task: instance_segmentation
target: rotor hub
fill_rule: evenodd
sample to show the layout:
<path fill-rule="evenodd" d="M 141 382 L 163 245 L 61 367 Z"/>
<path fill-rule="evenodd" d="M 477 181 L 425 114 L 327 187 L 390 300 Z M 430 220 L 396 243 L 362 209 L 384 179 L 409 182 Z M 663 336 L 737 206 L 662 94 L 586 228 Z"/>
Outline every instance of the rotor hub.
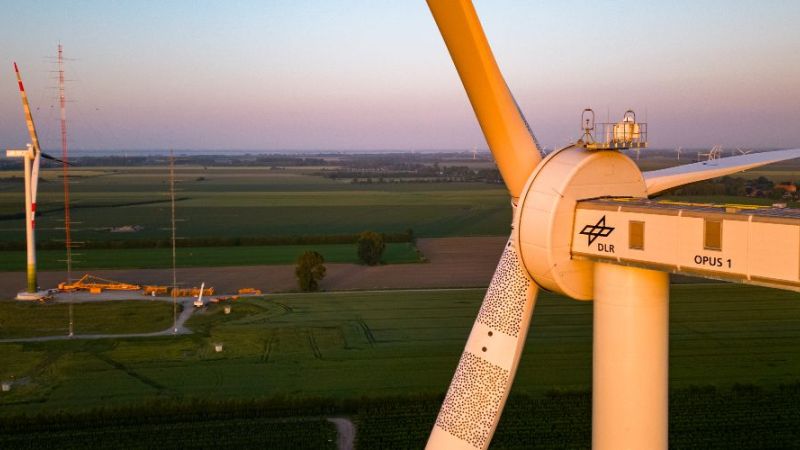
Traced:
<path fill-rule="evenodd" d="M 593 296 L 593 261 L 572 259 L 571 250 L 576 203 L 580 200 L 604 197 L 646 197 L 646 185 L 641 171 L 631 159 L 617 151 L 592 151 L 576 146 L 571 146 L 552 153 L 542 161 L 529 178 L 520 196 L 514 220 L 514 227 L 524 267 L 539 286 L 580 300 L 590 300 Z"/>

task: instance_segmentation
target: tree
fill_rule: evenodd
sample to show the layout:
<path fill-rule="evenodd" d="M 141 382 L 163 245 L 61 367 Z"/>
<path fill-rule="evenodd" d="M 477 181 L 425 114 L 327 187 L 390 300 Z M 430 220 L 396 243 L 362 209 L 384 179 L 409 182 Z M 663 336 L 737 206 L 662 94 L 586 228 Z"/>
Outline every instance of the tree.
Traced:
<path fill-rule="evenodd" d="M 416 237 L 412 228 L 407 228 L 405 232 L 408 237 L 408 241 L 413 244 L 416 244 Z"/>
<path fill-rule="evenodd" d="M 358 258 L 367 265 L 375 265 L 380 263 L 382 255 L 385 249 L 385 239 L 383 235 L 372 231 L 364 231 L 359 236 L 357 243 Z"/>
<path fill-rule="evenodd" d="M 323 279 L 326 273 L 326 268 L 324 265 L 324 257 L 316 251 L 306 251 L 298 257 L 295 272 L 300 289 L 306 292 L 319 290 L 319 281 Z"/>

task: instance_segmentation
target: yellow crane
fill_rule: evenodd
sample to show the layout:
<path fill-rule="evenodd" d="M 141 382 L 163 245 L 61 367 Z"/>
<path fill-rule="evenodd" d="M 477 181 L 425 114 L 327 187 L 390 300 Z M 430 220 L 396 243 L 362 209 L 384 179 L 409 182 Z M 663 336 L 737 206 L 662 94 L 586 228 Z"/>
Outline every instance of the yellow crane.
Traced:
<path fill-rule="evenodd" d="M 58 285 L 58 289 L 63 292 L 72 292 L 80 290 L 86 290 L 93 294 L 98 294 L 105 290 L 114 290 L 131 291 L 140 290 L 142 286 L 105 279 L 87 274 L 78 280 L 72 283 L 63 282 Z"/>

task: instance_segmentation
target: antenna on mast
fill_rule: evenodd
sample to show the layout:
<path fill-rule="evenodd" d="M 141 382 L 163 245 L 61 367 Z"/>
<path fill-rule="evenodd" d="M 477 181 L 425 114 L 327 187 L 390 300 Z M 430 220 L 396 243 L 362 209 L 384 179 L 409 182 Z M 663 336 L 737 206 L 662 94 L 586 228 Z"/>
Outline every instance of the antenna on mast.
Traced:
<path fill-rule="evenodd" d="M 65 227 L 66 264 L 67 268 L 67 282 L 72 283 L 71 234 L 70 205 L 69 172 L 68 159 L 68 149 L 66 115 L 66 102 L 63 51 L 63 47 L 61 43 L 58 44 L 58 59 L 57 57 L 58 71 L 60 118 L 62 161 L 66 162 L 62 166 L 62 172 L 64 199 Z"/>
<path fill-rule="evenodd" d="M 172 287 L 173 309 L 173 333 L 177 335 L 177 286 L 176 263 L 176 230 L 175 207 L 175 192 L 174 185 L 175 181 L 174 176 L 174 154 L 171 148 L 169 156 L 169 168 L 170 190 L 171 214 L 171 233 L 172 255 Z"/>
<path fill-rule="evenodd" d="M 60 113 L 61 147 L 62 149 L 62 174 L 64 202 L 65 239 L 67 283 L 71 284 L 73 280 L 72 275 L 72 252 L 71 229 L 70 200 L 67 129 L 66 120 L 66 105 L 63 48 L 62 45 L 59 41 L 57 57 L 58 73 L 58 86 Z M 73 304 L 69 302 L 69 337 L 74 335 L 74 320 Z"/>

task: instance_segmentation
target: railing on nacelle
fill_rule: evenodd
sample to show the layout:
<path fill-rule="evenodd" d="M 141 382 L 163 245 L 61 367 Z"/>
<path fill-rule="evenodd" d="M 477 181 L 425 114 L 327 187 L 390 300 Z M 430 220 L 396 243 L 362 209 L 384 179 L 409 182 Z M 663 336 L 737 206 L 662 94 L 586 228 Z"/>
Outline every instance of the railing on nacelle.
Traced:
<path fill-rule="evenodd" d="M 577 143 L 590 150 L 610 150 L 639 149 L 647 147 L 647 122 L 636 122 L 635 113 L 631 110 L 626 111 L 621 121 L 612 123 L 608 122 L 596 123 L 594 119 L 594 110 L 585 108 L 582 115 L 582 122 L 583 136 Z"/>
<path fill-rule="evenodd" d="M 652 201 L 645 199 L 598 199 L 582 201 L 577 204 L 571 247 L 572 257 L 715 279 L 767 286 L 800 292 L 800 209 L 741 205 L 709 205 Z"/>

